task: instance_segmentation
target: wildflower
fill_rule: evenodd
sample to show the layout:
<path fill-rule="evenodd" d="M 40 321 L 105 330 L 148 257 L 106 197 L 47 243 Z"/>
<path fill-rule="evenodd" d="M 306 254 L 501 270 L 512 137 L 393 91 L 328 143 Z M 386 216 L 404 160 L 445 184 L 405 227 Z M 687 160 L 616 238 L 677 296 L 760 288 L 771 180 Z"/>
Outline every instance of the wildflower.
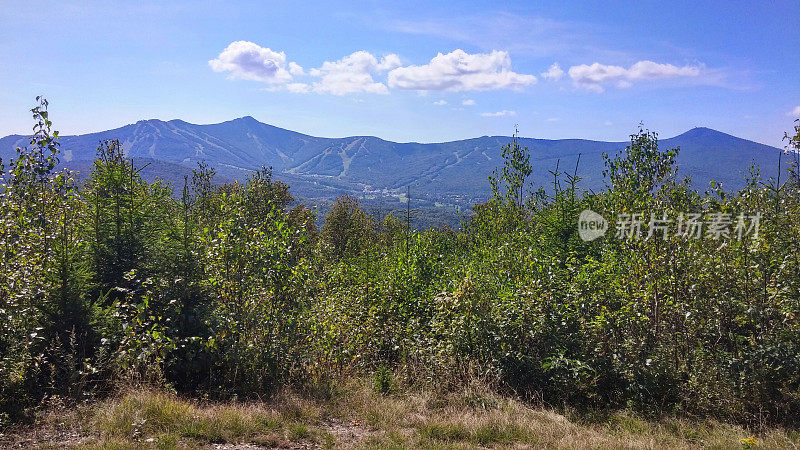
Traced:
<path fill-rule="evenodd" d="M 750 436 L 746 438 L 739 439 L 740 444 L 744 446 L 746 448 L 759 447 L 758 442 L 754 437 L 755 436 Z"/>

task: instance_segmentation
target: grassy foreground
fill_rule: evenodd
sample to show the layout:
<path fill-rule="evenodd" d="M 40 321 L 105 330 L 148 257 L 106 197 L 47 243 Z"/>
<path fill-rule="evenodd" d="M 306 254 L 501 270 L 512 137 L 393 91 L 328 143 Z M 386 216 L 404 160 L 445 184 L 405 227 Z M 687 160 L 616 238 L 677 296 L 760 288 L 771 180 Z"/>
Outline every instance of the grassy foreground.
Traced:
<path fill-rule="evenodd" d="M 800 432 L 774 429 L 754 434 L 742 428 L 716 422 L 670 418 L 659 421 L 648 421 L 623 413 L 568 417 L 550 410 L 532 407 L 513 399 L 498 396 L 476 387 L 449 394 L 419 391 L 381 395 L 362 385 L 351 385 L 323 398 L 284 392 L 268 402 L 216 403 L 184 399 L 162 390 L 129 389 L 105 401 L 74 408 L 53 406 L 40 413 L 35 425 L 9 430 L 0 435 L 0 448 L 210 448 L 239 449 L 270 448 L 593 448 L 800 448 Z"/>

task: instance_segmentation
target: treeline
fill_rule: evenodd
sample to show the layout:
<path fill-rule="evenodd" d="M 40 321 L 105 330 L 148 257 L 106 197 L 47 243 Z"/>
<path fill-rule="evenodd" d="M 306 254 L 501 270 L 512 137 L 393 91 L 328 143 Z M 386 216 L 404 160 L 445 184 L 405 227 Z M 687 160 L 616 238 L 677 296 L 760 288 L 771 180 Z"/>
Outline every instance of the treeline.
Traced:
<path fill-rule="evenodd" d="M 717 185 L 702 193 L 675 177 L 674 158 L 678 150 L 659 150 L 656 134 L 640 129 L 621 154 L 606 156 L 608 189 L 601 193 L 581 194 L 577 175 L 554 170 L 550 189 L 526 192 L 531 170 L 527 151 L 514 141 L 503 149 L 505 165 L 489 178 L 493 194 L 457 232 L 446 228 L 415 231 L 393 215 L 377 222 L 351 197 L 340 197 L 318 231 L 311 210 L 294 204 L 288 186 L 272 179 L 270 170 L 255 171 L 246 182 L 216 185 L 213 169 L 202 165 L 178 187 L 144 181 L 117 141 L 101 142 L 90 176 L 81 184 L 66 170 L 57 171 L 58 141 L 43 102 L 32 110 L 36 126 L 29 144 L 3 171 L 0 203 L 0 408 L 3 423 L 23 420 L 35 406 L 55 397 L 77 401 L 108 392 L 120 382 L 163 384 L 186 394 L 221 399 L 262 397 L 285 385 L 324 391 L 346 376 L 372 377 L 377 390 L 388 393 L 403 386 L 431 384 L 442 390 L 478 380 L 502 391 L 554 405 L 580 409 L 627 408 L 646 414 L 689 414 L 755 424 L 780 423 L 796 426 L 800 411 L 800 199 L 796 164 L 781 179 L 764 181 L 755 169 L 745 190 L 728 194 Z M 668 212 L 673 219 L 681 212 L 732 218 L 728 236 L 692 238 L 675 232 L 636 239 L 612 231 L 589 243 L 579 238 L 576 219 L 587 208 L 609 219 L 640 214 L 644 222 Z M 750 218 L 744 237 L 736 235 L 734 226 L 742 213 Z M 796 127 L 789 147 L 800 148 L 800 128 Z M 757 235 L 751 224 L 756 213 L 760 214 Z"/>

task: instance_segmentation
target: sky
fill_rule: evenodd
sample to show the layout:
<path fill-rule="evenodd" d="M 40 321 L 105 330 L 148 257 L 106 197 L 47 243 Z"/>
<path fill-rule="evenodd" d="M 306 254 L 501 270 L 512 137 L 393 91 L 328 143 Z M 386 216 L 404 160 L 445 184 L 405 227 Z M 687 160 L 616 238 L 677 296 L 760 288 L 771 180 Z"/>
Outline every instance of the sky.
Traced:
<path fill-rule="evenodd" d="M 778 147 L 800 113 L 800 3 L 794 1 L 579 1 L 347 2 L 319 1 L 183 1 L 151 2 L 0 0 L 0 135 L 29 134 L 32 123 L 29 111 L 39 94 L 47 97 L 55 127 L 63 136 L 112 129 L 144 119 L 180 119 L 193 123 L 216 123 L 248 115 L 269 124 L 317 136 L 332 137 L 371 135 L 399 142 L 437 142 L 489 135 L 511 135 L 517 125 L 521 136 L 552 139 L 567 138 L 625 141 L 640 122 L 666 139 L 700 125 Z"/>

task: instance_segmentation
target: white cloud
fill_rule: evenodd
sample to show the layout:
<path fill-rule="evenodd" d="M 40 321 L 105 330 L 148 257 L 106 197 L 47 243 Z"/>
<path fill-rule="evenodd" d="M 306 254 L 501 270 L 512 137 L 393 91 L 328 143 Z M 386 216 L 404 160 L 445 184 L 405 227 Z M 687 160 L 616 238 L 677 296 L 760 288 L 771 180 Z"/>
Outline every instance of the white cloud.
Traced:
<path fill-rule="evenodd" d="M 565 73 L 561 68 L 557 62 L 552 64 L 548 70 L 548 71 L 541 73 L 541 76 L 546 79 L 557 81 L 563 77 Z"/>
<path fill-rule="evenodd" d="M 596 63 L 588 65 L 571 66 L 568 72 L 575 85 L 596 92 L 604 92 L 603 84 L 614 81 L 619 88 L 626 88 L 632 86 L 633 82 L 639 80 L 647 80 L 683 77 L 697 77 L 701 75 L 705 67 L 701 65 L 677 67 L 671 64 L 663 64 L 650 61 L 640 61 L 627 68 L 619 66 Z"/>
<path fill-rule="evenodd" d="M 382 58 L 380 62 L 371 54 L 365 51 L 357 51 L 335 62 L 326 61 L 320 68 L 310 69 L 309 74 L 315 77 L 319 77 L 320 81 L 313 83 L 313 91 L 319 93 L 329 93 L 335 95 L 342 95 L 361 92 L 381 94 L 388 94 L 388 90 L 385 84 L 375 81 L 371 75 L 395 66 L 400 63 L 398 55 L 391 54 Z"/>
<path fill-rule="evenodd" d="M 630 79 L 651 79 L 668 77 L 693 76 L 699 76 L 703 67 L 699 66 L 687 66 L 679 67 L 669 64 L 661 64 L 650 61 L 639 61 L 628 69 Z"/>
<path fill-rule="evenodd" d="M 447 104 L 447 101 L 443 100 L 440 100 L 433 102 L 433 104 L 438 106 L 442 106 Z"/>
<path fill-rule="evenodd" d="M 608 120 L 604 122 L 604 125 L 607 126 L 612 126 L 613 124 L 614 123 Z"/>
<path fill-rule="evenodd" d="M 472 91 L 506 89 L 517 89 L 537 82 L 536 76 L 516 73 L 511 70 L 511 61 L 507 52 L 495 50 L 489 53 L 469 54 L 459 48 L 447 54 L 440 53 L 425 65 L 403 67 L 400 57 L 395 54 L 389 54 L 379 59 L 367 51 L 357 51 L 336 61 L 326 61 L 319 67 L 307 71 L 296 62 L 288 61 L 285 53 L 273 50 L 248 41 L 233 41 L 214 59 L 209 61 L 209 66 L 216 72 L 228 72 L 228 79 L 240 79 L 257 81 L 269 84 L 264 90 L 273 91 L 283 90 L 295 93 L 314 93 L 340 95 L 359 93 L 389 94 L 389 87 L 407 90 L 414 90 L 423 95 L 430 91 Z M 388 83 L 374 77 L 388 71 Z M 294 77 L 314 77 L 314 81 L 297 82 Z M 464 99 L 461 105 L 468 106 L 476 105 L 473 99 Z"/>
<path fill-rule="evenodd" d="M 306 93 L 310 92 L 311 88 L 308 84 L 304 83 L 289 83 L 285 85 L 285 89 L 293 93 Z"/>
<path fill-rule="evenodd" d="M 459 48 L 447 54 L 438 53 L 427 65 L 399 67 L 390 71 L 388 77 L 388 85 L 393 88 L 424 91 L 431 90 L 461 91 L 507 89 L 517 89 L 536 82 L 536 77 L 532 75 L 519 74 L 511 71 L 511 61 L 507 52 L 495 50 L 489 53 L 468 54 Z"/>
<path fill-rule="evenodd" d="M 465 106 L 473 106 L 476 104 L 474 100 L 472 99 L 466 99 L 462 101 L 462 105 Z"/>
<path fill-rule="evenodd" d="M 312 92 L 339 95 L 363 92 L 383 94 L 388 94 L 388 89 L 384 83 L 378 82 L 372 78 L 373 74 L 399 67 L 401 63 L 399 56 L 392 54 L 387 55 L 379 60 L 366 51 L 358 51 L 337 61 L 323 63 L 321 67 L 306 72 L 300 65 L 294 62 L 288 62 L 285 53 L 272 50 L 247 41 L 234 41 L 216 57 L 208 63 L 215 72 L 229 72 L 229 79 L 242 79 L 263 82 L 269 85 L 265 90 L 272 91 L 284 90 L 295 93 L 305 93 Z M 319 78 L 317 82 L 309 83 L 294 82 L 294 77 L 307 75 Z"/>
<path fill-rule="evenodd" d="M 560 118 L 552 117 L 553 118 L 549 118 L 548 117 L 547 122 L 557 122 L 561 120 Z"/>
<path fill-rule="evenodd" d="M 283 84 L 292 80 L 292 75 L 286 68 L 286 55 L 282 52 L 276 52 L 268 48 L 260 46 L 252 42 L 244 41 L 235 41 L 230 44 L 214 59 L 209 61 L 210 67 L 216 72 L 229 72 L 229 78 L 258 81 L 273 84 Z M 295 71 L 301 67 L 294 63 L 290 63 L 289 69 Z"/>
<path fill-rule="evenodd" d="M 486 117 L 496 117 L 511 116 L 515 116 L 516 112 L 512 110 L 501 110 L 503 111 L 493 112 L 485 112 L 481 114 L 481 116 Z"/>
<path fill-rule="evenodd" d="M 378 65 L 378 70 L 381 71 L 390 70 L 401 66 L 401 61 L 398 55 L 394 54 L 390 54 L 383 57 L 381 61 Z"/>
<path fill-rule="evenodd" d="M 289 68 L 289 72 L 293 75 L 300 76 L 305 75 L 305 73 L 302 67 L 296 63 L 294 62 L 289 62 L 288 66 Z"/>
<path fill-rule="evenodd" d="M 794 117 L 800 117 L 800 106 L 796 106 L 793 110 L 786 114 L 789 116 Z"/>
<path fill-rule="evenodd" d="M 618 88 L 622 88 L 623 89 L 631 87 L 633 84 L 631 81 L 627 80 L 619 80 L 616 85 Z"/>

